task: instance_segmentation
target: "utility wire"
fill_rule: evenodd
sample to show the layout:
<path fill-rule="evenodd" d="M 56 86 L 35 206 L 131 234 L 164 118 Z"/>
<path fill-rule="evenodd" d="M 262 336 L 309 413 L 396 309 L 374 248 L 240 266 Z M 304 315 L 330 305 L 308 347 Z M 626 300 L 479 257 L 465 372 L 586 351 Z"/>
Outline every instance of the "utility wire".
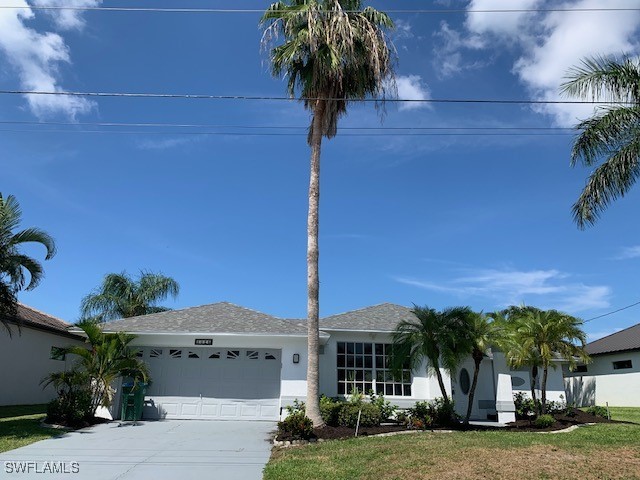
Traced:
<path fill-rule="evenodd" d="M 584 321 L 583 323 L 587 323 L 594 320 L 614 314 L 620 312 L 638 305 L 640 305 L 640 301 L 637 302 L 626 306 L 607 313 L 596 316 Z"/>
<path fill-rule="evenodd" d="M 9 90 L 0 90 L 0 94 L 7 95 L 31 95 L 85 97 L 110 97 L 133 98 L 218 100 L 278 101 L 299 101 L 301 99 L 284 96 L 258 96 L 236 95 L 190 94 L 117 92 L 93 92 L 59 91 Z M 348 100 L 352 102 L 377 103 L 415 103 L 438 104 L 513 104 L 517 105 L 526 104 L 582 104 L 605 105 L 637 105 L 632 101 L 616 101 L 572 100 L 535 100 L 513 99 L 453 99 L 449 98 L 437 99 L 398 99 L 369 98 Z M 310 101 L 319 100 L 344 100 L 337 98 L 318 98 L 305 99 Z"/>
<path fill-rule="evenodd" d="M 222 132 L 200 131 L 181 131 L 177 132 L 163 131 L 133 130 L 85 130 L 63 129 L 0 129 L 0 133 L 62 133 L 85 134 L 123 134 L 146 135 L 171 135 L 175 136 L 184 135 L 217 136 L 300 136 L 307 137 L 307 133 L 254 132 Z M 405 133 L 401 132 L 389 133 L 382 132 L 380 133 L 349 133 L 341 134 L 340 137 L 372 137 L 395 136 L 415 137 L 430 136 L 548 136 L 566 136 L 570 133 L 531 133 L 527 132 L 515 133 L 494 133 L 488 132 L 484 133 L 478 132 L 471 133 L 467 132 L 448 132 L 426 133 Z"/>
<path fill-rule="evenodd" d="M 292 125 L 245 125 L 223 124 L 183 123 L 141 122 L 72 122 L 50 121 L 32 121 L 0 120 L 0 125 L 48 126 L 72 126 L 127 127 L 198 128 L 237 129 L 267 129 L 308 130 L 308 126 Z M 511 127 L 502 126 L 486 127 L 461 127 L 429 126 L 424 127 L 408 126 L 389 126 L 371 127 L 345 126 L 339 130 L 392 131 L 448 131 L 452 130 L 461 131 L 541 131 L 545 132 L 564 131 L 574 131 L 572 127 L 529 127 L 525 126 Z"/>
<path fill-rule="evenodd" d="M 198 13 L 221 14 L 234 14 L 241 13 L 252 14 L 257 13 L 262 14 L 266 11 L 262 9 L 235 9 L 211 8 L 156 7 L 118 6 L 111 7 L 97 6 L 48 6 L 0 5 L 0 9 L 24 10 L 65 11 L 95 11 L 118 12 L 151 12 L 174 13 Z M 397 9 L 385 10 L 385 13 L 402 14 L 427 14 L 431 15 L 450 14 L 487 13 L 496 13 L 501 14 L 516 13 L 579 12 L 627 12 L 640 11 L 640 8 L 619 8 L 602 7 L 598 8 L 551 8 L 529 9 L 413 9 Z M 324 11 L 330 14 L 361 13 L 355 10 L 342 10 L 340 11 Z M 282 13 L 274 9 L 272 13 Z"/>

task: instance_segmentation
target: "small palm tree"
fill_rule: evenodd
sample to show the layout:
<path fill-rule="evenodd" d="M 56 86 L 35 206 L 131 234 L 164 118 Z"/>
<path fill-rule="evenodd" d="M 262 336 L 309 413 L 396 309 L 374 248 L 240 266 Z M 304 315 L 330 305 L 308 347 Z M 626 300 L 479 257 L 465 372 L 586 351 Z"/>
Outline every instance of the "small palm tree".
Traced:
<path fill-rule="evenodd" d="M 467 329 L 462 334 L 468 337 L 467 345 L 471 348 L 471 356 L 474 362 L 474 374 L 472 383 L 469 391 L 467 412 L 464 420 L 464 424 L 468 424 L 471 415 L 481 364 L 487 351 L 497 340 L 495 325 L 491 322 L 490 318 L 482 313 L 477 313 L 473 312 L 466 316 L 467 322 Z"/>
<path fill-rule="evenodd" d="M 383 30 L 393 28 L 393 23 L 389 16 L 370 7 L 362 8 L 362 0 L 287 0 L 271 4 L 262 17 L 261 24 L 265 29 L 262 46 L 275 44 L 280 36 L 284 40 L 269 51 L 273 75 L 277 77 L 286 76 L 288 80 L 288 91 L 292 98 L 298 95 L 312 115 L 307 141 L 311 148 L 309 192 L 307 264 L 307 277 L 308 357 L 306 414 L 317 427 L 323 425 L 319 404 L 319 278 L 318 267 L 319 249 L 318 244 L 320 177 L 320 154 L 323 136 L 329 139 L 336 135 L 339 118 L 346 114 L 349 102 L 384 95 L 384 90 L 393 78 L 392 61 L 393 51 Z"/>
<path fill-rule="evenodd" d="M 576 358 L 585 363 L 590 360 L 585 350 L 586 342 L 586 335 L 581 328 L 583 322 L 575 317 L 556 310 L 541 310 L 537 308 L 528 306 L 510 307 L 505 311 L 508 320 L 503 342 L 508 363 L 513 367 L 518 368 L 524 365 L 529 365 L 532 370 L 531 388 L 534 405 L 538 405 L 535 390 L 539 369 L 543 371 L 540 388 L 541 394 L 539 413 L 545 413 L 546 407 L 547 380 L 549 368 L 557 368 L 556 361 L 561 359 L 567 361 L 572 369 L 576 366 Z"/>
<path fill-rule="evenodd" d="M 109 407 L 112 403 L 115 390 L 111 387 L 117 379 L 123 377 L 130 377 L 136 382 L 141 381 L 147 383 L 149 379 L 148 369 L 145 363 L 136 356 L 136 350 L 129 347 L 130 343 L 136 336 L 120 332 L 113 334 L 105 334 L 97 324 L 89 322 L 84 322 L 77 325 L 86 335 L 89 348 L 82 346 L 72 346 L 65 349 L 66 353 L 75 355 L 79 358 L 76 367 L 77 371 L 89 377 L 93 393 L 91 409 L 94 415 L 99 406 Z M 47 380 L 55 385 L 65 378 L 59 378 L 54 375 Z"/>
<path fill-rule="evenodd" d="M 598 101 L 620 102 L 620 104 L 599 109 L 592 117 L 580 122 L 575 128 L 579 133 L 574 143 L 571 155 L 572 167 L 580 160 L 585 166 L 592 167 L 602 162 L 591 174 L 579 198 L 573 207 L 574 220 L 581 229 L 596 222 L 600 215 L 612 201 L 625 195 L 635 183 L 640 173 L 640 60 L 597 57 L 583 60 L 581 65 L 571 70 L 568 75 L 567 80 L 561 87 L 562 93 L 573 97 Z"/>
<path fill-rule="evenodd" d="M 176 298 L 179 292 L 179 284 L 173 279 L 157 273 L 141 272 L 137 279 L 132 278 L 125 272 L 118 274 L 113 273 L 106 275 L 101 286 L 82 300 L 81 313 L 83 319 L 95 322 L 102 322 L 114 319 L 150 314 L 169 310 L 170 309 L 155 304 L 169 296 Z"/>
<path fill-rule="evenodd" d="M 428 363 L 428 374 L 436 376 L 444 402 L 448 405 L 452 403 L 447 393 L 441 371 L 441 367 L 453 377 L 458 366 L 470 351 L 466 330 L 467 318 L 473 313 L 469 307 L 456 307 L 438 311 L 432 308 L 414 306 L 412 311 L 417 318 L 413 320 L 403 320 L 397 326 L 393 334 L 393 348 L 392 367 L 395 372 L 400 372 L 403 365 L 408 361 L 410 368 L 415 372 L 426 359 Z"/>
<path fill-rule="evenodd" d="M 46 250 L 45 260 L 51 259 L 56 253 L 55 241 L 50 235 L 38 228 L 28 228 L 14 232 L 20 225 L 22 212 L 18 202 L 14 196 L 10 195 L 5 198 L 0 193 L 0 321 L 10 334 L 9 319 L 15 316 L 17 305 L 16 293 L 23 289 L 30 290 L 36 287 L 44 276 L 42 265 L 36 260 L 22 253 L 20 247 L 28 243 L 37 243 L 43 245 Z"/>

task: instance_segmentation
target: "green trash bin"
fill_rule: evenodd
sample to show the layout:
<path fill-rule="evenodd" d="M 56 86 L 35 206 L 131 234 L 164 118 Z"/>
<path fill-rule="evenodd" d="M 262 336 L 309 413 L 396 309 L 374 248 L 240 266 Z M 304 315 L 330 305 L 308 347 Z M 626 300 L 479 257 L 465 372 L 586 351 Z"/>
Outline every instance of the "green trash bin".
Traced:
<path fill-rule="evenodd" d="M 126 383 L 122 385 L 121 402 L 121 421 L 136 421 L 141 420 L 145 394 L 147 385 L 148 384 L 139 382 L 137 383 Z"/>

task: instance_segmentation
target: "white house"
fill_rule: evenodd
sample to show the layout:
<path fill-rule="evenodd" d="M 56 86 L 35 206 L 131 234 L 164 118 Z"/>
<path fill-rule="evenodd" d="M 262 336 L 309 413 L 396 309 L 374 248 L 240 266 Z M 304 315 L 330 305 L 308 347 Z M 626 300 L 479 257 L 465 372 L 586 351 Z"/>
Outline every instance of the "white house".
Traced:
<path fill-rule="evenodd" d="M 579 406 L 600 405 L 640 407 L 640 324 L 638 324 L 588 344 L 586 349 L 593 361 L 587 365 L 579 365 L 577 369 L 572 372 L 565 367 L 564 375 L 568 402 L 574 402 Z"/>
<path fill-rule="evenodd" d="M 69 362 L 61 352 L 61 348 L 74 344 L 83 344 L 82 338 L 67 331 L 69 324 L 61 320 L 19 303 L 16 317 L 8 320 L 10 331 L 0 325 L 0 405 L 17 405 L 46 403 L 57 395 L 51 387 L 43 389 L 40 382 L 48 374 L 67 369 Z"/>
<path fill-rule="evenodd" d="M 104 332 L 124 331 L 137 335 L 132 345 L 140 347 L 140 357 L 149 365 L 152 381 L 147 390 L 144 417 L 153 418 L 278 420 L 282 416 L 284 407 L 306 397 L 306 372 L 307 330 L 304 320 L 283 319 L 224 302 L 113 321 L 104 325 Z M 426 365 L 415 371 L 405 370 L 401 378 L 393 378 L 387 366 L 392 332 L 400 320 L 415 318 L 409 308 L 391 304 L 383 304 L 321 319 L 320 391 L 329 397 L 344 396 L 354 385 L 365 391 L 373 390 L 400 407 L 409 407 L 419 400 L 431 400 L 441 395 L 436 379 L 428 375 Z M 529 391 L 529 376 L 527 372 L 511 372 L 500 352 L 489 355 L 483 363 L 473 409 L 473 417 L 482 419 L 498 416 L 503 421 L 511 421 L 513 414 L 512 389 Z M 461 413 L 466 412 L 468 391 L 473 373 L 473 363 L 469 357 L 453 380 L 445 375 L 446 386 Z M 550 373 L 549 398 L 554 401 L 564 394 L 561 370 Z M 496 399 L 496 391 L 503 392 Z"/>

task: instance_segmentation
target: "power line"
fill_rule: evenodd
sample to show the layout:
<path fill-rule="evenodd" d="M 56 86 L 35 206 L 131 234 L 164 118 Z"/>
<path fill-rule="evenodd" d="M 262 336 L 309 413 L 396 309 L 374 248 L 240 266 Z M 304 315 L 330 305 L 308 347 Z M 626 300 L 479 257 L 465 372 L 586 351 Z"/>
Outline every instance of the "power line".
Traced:
<path fill-rule="evenodd" d="M 94 11 L 117 12 L 142 12 L 177 13 L 242 14 L 263 14 L 266 10 L 260 9 L 239 9 L 205 8 L 161 7 L 116 6 L 112 7 L 94 6 L 24 6 L 0 5 L 0 9 L 23 10 L 64 11 Z M 411 9 L 397 9 L 385 10 L 385 13 L 400 14 L 422 14 L 437 15 L 444 14 L 495 13 L 499 14 L 520 13 L 539 13 L 564 12 L 568 13 L 581 12 L 627 12 L 640 11 L 640 8 L 619 8 L 602 7 L 598 8 L 551 8 L 529 9 Z M 328 11 L 322 12 L 331 14 L 354 13 L 360 13 L 360 11 L 348 10 L 343 10 L 338 12 Z M 285 13 L 275 9 L 272 13 Z"/>
<path fill-rule="evenodd" d="M 614 314 L 627 309 L 631 308 L 635 306 L 640 305 L 640 301 L 637 302 L 604 314 L 596 316 L 584 321 L 583 323 L 587 323 L 594 320 Z"/>
<path fill-rule="evenodd" d="M 237 129 L 268 129 L 307 130 L 308 126 L 292 125 L 251 125 L 229 124 L 183 123 L 145 122 L 72 122 L 50 121 L 32 121 L 0 120 L 0 125 L 48 126 L 76 126 L 123 127 L 202 128 Z M 497 126 L 492 127 L 444 126 L 427 126 L 423 127 L 409 126 L 382 126 L 378 127 L 364 126 L 347 126 L 339 128 L 342 130 L 391 131 L 491 131 L 536 131 L 547 132 L 574 131 L 572 127 L 537 127 L 519 126 L 515 127 Z"/>
<path fill-rule="evenodd" d="M 164 93 L 111 92 L 48 91 L 18 90 L 0 90 L 0 94 L 7 95 L 24 95 L 61 96 L 84 97 L 109 97 L 132 98 L 215 100 L 272 101 L 299 101 L 301 99 L 284 96 L 259 96 L 237 95 L 192 94 Z M 632 101 L 617 101 L 569 100 L 536 100 L 514 99 L 454 99 L 450 98 L 434 99 L 402 99 L 368 98 L 366 99 L 354 99 L 348 101 L 367 103 L 380 103 L 384 102 L 395 103 L 457 104 L 503 104 L 507 105 L 538 104 L 581 104 L 604 105 L 637 105 Z M 319 97 L 306 99 L 311 101 L 318 100 L 344 100 L 337 98 L 324 98 Z"/>
<path fill-rule="evenodd" d="M 165 131 L 131 130 L 84 130 L 62 129 L 0 129 L 0 133 L 62 133 L 85 134 L 118 134 L 141 135 L 171 135 L 175 136 L 184 135 L 207 136 L 258 136 L 262 137 L 271 136 L 297 136 L 306 137 L 307 133 L 279 132 L 222 132 L 200 131 L 181 131 L 177 132 Z M 501 132 L 497 133 L 485 132 L 476 132 L 472 133 L 466 132 L 410 133 L 405 133 L 401 132 L 389 133 L 382 132 L 380 133 L 351 133 L 341 134 L 340 137 L 383 137 L 398 136 L 413 137 L 436 136 L 547 136 L 566 136 L 570 133 L 533 133 L 527 132 L 509 133 Z"/>

